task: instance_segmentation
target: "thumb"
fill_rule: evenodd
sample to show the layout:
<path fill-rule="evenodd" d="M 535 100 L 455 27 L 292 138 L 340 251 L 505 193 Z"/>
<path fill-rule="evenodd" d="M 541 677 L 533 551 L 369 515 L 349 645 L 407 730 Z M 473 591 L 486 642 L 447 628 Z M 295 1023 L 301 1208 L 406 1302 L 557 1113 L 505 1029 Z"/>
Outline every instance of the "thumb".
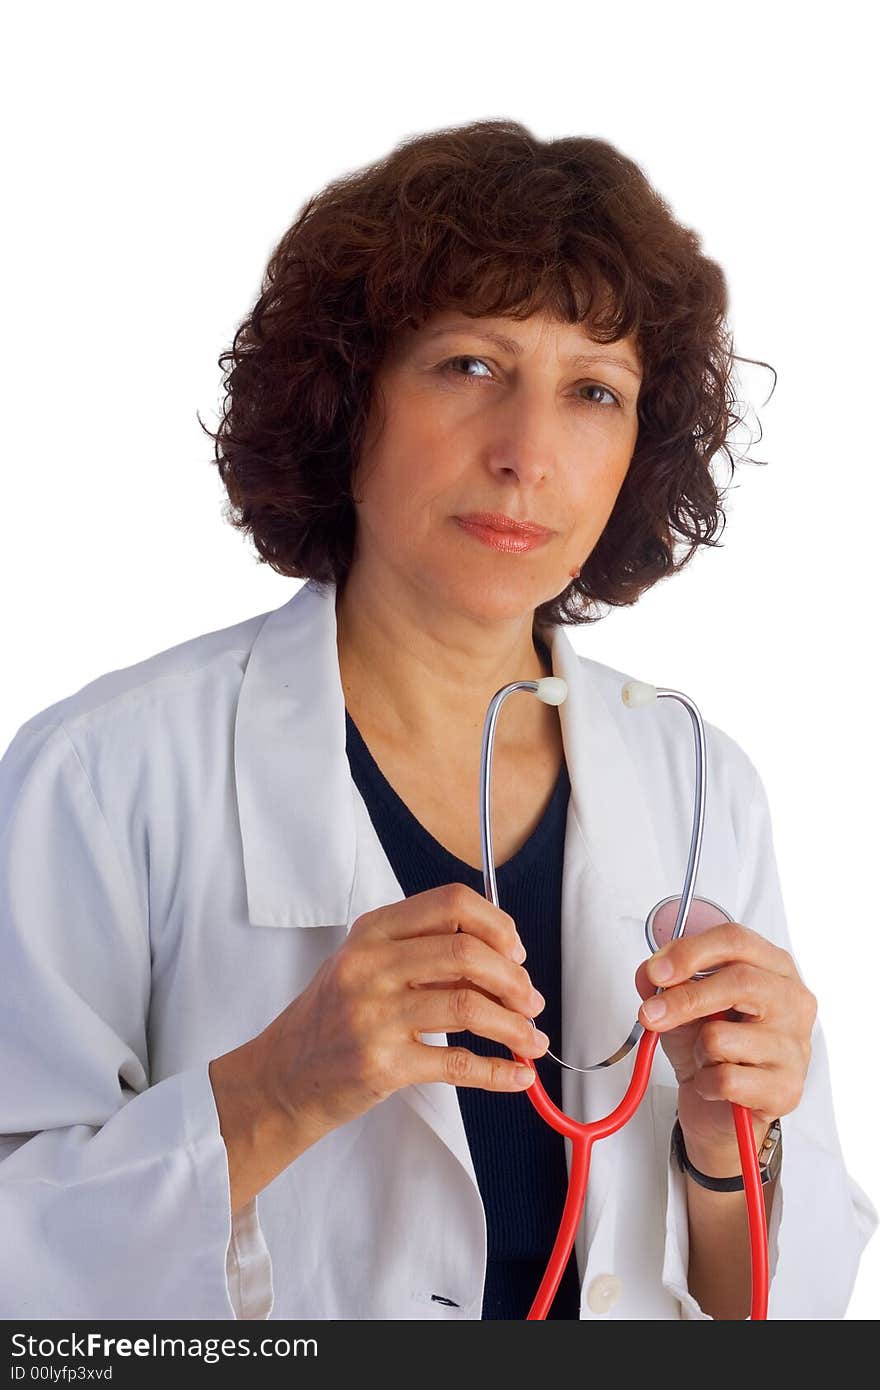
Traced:
<path fill-rule="evenodd" d="M 635 985 L 640 997 L 643 1001 L 657 992 L 657 987 L 649 978 L 647 972 L 647 967 L 650 961 L 651 957 L 649 957 L 639 965 L 635 975 Z"/>

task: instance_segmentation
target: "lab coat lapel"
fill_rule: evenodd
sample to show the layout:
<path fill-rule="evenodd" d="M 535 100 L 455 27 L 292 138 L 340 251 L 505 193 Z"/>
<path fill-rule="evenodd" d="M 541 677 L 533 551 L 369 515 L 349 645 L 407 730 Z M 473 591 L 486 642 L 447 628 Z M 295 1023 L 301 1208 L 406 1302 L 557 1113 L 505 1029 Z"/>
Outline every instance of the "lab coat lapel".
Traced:
<path fill-rule="evenodd" d="M 234 762 L 249 919 L 254 926 L 309 928 L 329 924 L 352 923 L 349 914 L 355 871 L 357 840 L 353 787 L 345 749 L 345 707 L 336 646 L 335 585 L 323 590 L 310 580 L 284 605 L 267 616 L 254 642 L 242 682 L 235 724 Z"/>
<path fill-rule="evenodd" d="M 253 645 L 243 679 L 234 732 L 235 772 L 249 918 L 253 926 L 306 928 L 353 923 L 364 911 L 405 898 L 350 773 L 345 747 L 345 710 L 336 643 L 335 585 L 308 581 L 284 606 L 268 614 Z M 578 655 L 562 625 L 544 630 L 555 673 L 568 682 L 569 697 L 559 708 L 571 793 L 566 826 L 562 907 L 562 971 L 563 1057 L 579 1066 L 601 1060 L 621 1044 L 635 1021 L 638 999 L 632 977 L 647 952 L 642 924 L 649 909 L 666 892 L 645 787 L 640 784 L 626 737 L 626 720 L 639 717 L 625 708 L 607 668 Z M 405 1087 L 400 1093 L 459 1160 L 476 1186 L 476 1181 L 455 1088 L 442 1082 Z M 588 1076 L 563 1071 L 563 1105 L 579 1119 L 592 1118 L 617 1104 L 632 1070 L 630 1061 Z M 601 1183 L 594 1184 L 587 1221 L 599 1214 Z M 446 1034 L 424 1034 L 425 1042 L 445 1046 Z"/>

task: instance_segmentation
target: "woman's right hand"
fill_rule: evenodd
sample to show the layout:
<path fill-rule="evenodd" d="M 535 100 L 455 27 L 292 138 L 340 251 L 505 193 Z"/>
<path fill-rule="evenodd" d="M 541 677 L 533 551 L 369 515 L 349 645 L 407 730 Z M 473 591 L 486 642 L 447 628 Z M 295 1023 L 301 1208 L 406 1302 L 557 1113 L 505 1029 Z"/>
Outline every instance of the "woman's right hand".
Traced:
<path fill-rule="evenodd" d="M 361 914 L 352 925 L 344 943 L 320 967 L 309 985 L 258 1036 L 267 1091 L 285 1113 L 321 1134 L 351 1120 L 406 1085 L 437 1081 L 500 1091 L 522 1090 L 535 1078 L 531 1067 L 525 1076 L 513 1059 L 479 1056 L 462 1047 L 446 1047 L 423 1043 L 419 1034 L 469 1031 L 500 1043 L 520 1056 L 535 1058 L 546 1052 L 550 1041 L 529 1022 L 545 1005 L 519 960 L 526 958 L 512 917 L 466 885 L 455 882 Z"/>

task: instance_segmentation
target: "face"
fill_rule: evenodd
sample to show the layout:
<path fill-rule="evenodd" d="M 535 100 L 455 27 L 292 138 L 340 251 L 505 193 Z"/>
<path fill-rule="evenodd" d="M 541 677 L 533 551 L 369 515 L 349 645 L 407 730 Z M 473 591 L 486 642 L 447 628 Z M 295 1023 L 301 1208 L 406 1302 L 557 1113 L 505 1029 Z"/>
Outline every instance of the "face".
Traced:
<path fill-rule="evenodd" d="M 635 448 L 641 365 L 633 339 L 600 345 L 587 336 L 584 328 L 539 315 L 519 321 L 506 317 L 470 319 L 463 312 L 443 311 L 396 341 L 376 377 L 376 396 L 384 400 L 384 426 L 375 400 L 352 489 L 356 500 L 357 538 L 354 565 L 374 583 L 404 584 L 425 603 L 442 604 L 485 621 L 520 617 L 562 592 L 594 548 L 614 506 Z M 485 511 L 536 523 L 551 530 L 548 540 L 526 551 L 500 551 L 456 519 Z M 502 334 L 503 344 L 484 334 Z"/>

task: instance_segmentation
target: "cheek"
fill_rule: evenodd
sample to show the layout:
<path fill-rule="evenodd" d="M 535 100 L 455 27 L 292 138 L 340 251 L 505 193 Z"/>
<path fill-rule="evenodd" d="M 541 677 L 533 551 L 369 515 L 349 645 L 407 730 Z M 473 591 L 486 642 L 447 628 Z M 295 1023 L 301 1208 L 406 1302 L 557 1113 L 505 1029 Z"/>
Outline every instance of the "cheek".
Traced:
<path fill-rule="evenodd" d="M 618 444 L 609 444 L 607 452 L 602 456 L 592 461 L 592 465 L 580 471 L 577 478 L 577 485 L 582 512 L 591 513 L 600 518 L 603 525 L 612 511 L 627 475 L 632 455 L 631 451 Z"/>
<path fill-rule="evenodd" d="M 587 541 L 594 541 L 598 538 L 605 526 L 613 509 L 619 490 L 619 480 L 600 476 L 579 485 L 575 494 L 570 497 L 571 515 L 577 518 L 577 532 Z"/>
<path fill-rule="evenodd" d="M 434 489 L 429 486 L 431 480 L 397 442 L 393 453 L 376 452 L 364 474 L 357 495 L 360 500 L 357 511 L 359 529 L 373 536 L 382 549 L 400 553 L 412 550 L 424 544 L 427 532 L 438 510 L 434 502 Z"/>

